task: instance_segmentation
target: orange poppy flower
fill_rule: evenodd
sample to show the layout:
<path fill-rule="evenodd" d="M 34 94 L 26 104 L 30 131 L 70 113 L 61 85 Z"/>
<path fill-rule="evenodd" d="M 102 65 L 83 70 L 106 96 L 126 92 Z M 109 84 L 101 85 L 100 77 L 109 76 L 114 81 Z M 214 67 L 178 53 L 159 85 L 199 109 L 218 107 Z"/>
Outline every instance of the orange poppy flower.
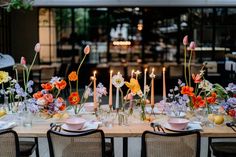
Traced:
<path fill-rule="evenodd" d="M 61 80 L 61 81 L 56 82 L 56 88 L 60 90 L 63 90 L 66 86 L 67 84 L 65 80 Z"/>
<path fill-rule="evenodd" d="M 44 83 L 46 84 L 41 84 L 41 87 L 45 90 L 52 90 L 53 89 L 53 85 L 49 83 Z"/>
<path fill-rule="evenodd" d="M 200 74 L 195 74 L 197 75 L 193 74 L 192 73 L 192 77 L 194 81 L 194 83 L 200 83 L 202 81 L 201 76 Z"/>
<path fill-rule="evenodd" d="M 217 95 L 214 91 L 212 94 L 211 92 L 211 96 L 206 98 L 208 104 L 215 104 Z"/>
<path fill-rule="evenodd" d="M 38 99 L 42 97 L 43 95 L 41 91 L 37 91 L 39 92 L 33 94 L 33 98 Z"/>
<path fill-rule="evenodd" d="M 206 101 L 205 103 L 205 99 L 204 101 L 201 96 L 197 96 L 197 97 L 194 95 L 193 94 L 192 100 L 194 108 L 205 107 Z"/>
<path fill-rule="evenodd" d="M 60 111 L 64 111 L 66 109 L 66 105 L 64 104 L 62 104 L 59 108 Z"/>
<path fill-rule="evenodd" d="M 43 97 L 47 102 L 52 103 L 53 101 L 53 95 L 51 94 L 44 94 Z"/>
<path fill-rule="evenodd" d="M 194 95 L 193 90 L 194 90 L 193 87 L 185 86 L 183 86 L 181 90 L 181 94 L 185 94 L 189 96 L 193 96 Z"/>
<path fill-rule="evenodd" d="M 65 100 L 61 97 L 58 97 L 57 100 L 58 103 L 63 103 L 64 101 Z"/>
<path fill-rule="evenodd" d="M 72 92 L 69 97 L 69 101 L 71 105 L 76 105 L 80 102 L 80 98 L 78 92 Z"/>
<path fill-rule="evenodd" d="M 69 75 L 68 77 L 69 81 L 74 81 L 78 80 L 78 77 L 75 71 L 72 71 Z"/>

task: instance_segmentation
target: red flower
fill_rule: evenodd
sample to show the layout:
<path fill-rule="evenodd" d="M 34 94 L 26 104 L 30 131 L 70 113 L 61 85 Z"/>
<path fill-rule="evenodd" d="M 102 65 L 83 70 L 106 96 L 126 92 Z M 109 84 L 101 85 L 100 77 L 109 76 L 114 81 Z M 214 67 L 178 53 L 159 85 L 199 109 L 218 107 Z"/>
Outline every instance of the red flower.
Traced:
<path fill-rule="evenodd" d="M 62 104 L 59 108 L 60 111 L 64 111 L 66 109 L 66 105 L 64 104 Z"/>
<path fill-rule="evenodd" d="M 38 99 L 42 97 L 43 95 L 41 91 L 37 91 L 39 92 L 33 94 L 33 98 Z"/>
<path fill-rule="evenodd" d="M 205 99 L 204 101 L 201 96 L 197 96 L 197 97 L 194 95 L 193 94 L 192 100 L 194 108 L 205 107 L 206 101 L 205 103 Z"/>
<path fill-rule="evenodd" d="M 76 105 L 80 102 L 80 98 L 78 92 L 72 92 L 69 97 L 69 101 L 71 103 L 69 104 Z"/>
<path fill-rule="evenodd" d="M 201 76 L 200 74 L 195 74 L 197 75 L 193 74 L 192 73 L 192 77 L 194 81 L 194 83 L 200 83 L 202 81 Z"/>
<path fill-rule="evenodd" d="M 193 87 L 185 86 L 183 86 L 181 90 L 181 94 L 185 94 L 189 96 L 193 96 L 194 95 L 193 90 L 194 90 Z"/>
<path fill-rule="evenodd" d="M 236 113 L 234 109 L 230 109 L 228 112 L 228 115 L 232 116 L 230 117 L 235 117 Z"/>
<path fill-rule="evenodd" d="M 215 104 L 217 95 L 216 94 L 214 91 L 212 94 L 211 92 L 211 96 L 206 98 L 208 104 Z"/>
<path fill-rule="evenodd" d="M 60 90 L 63 90 L 66 86 L 67 84 L 65 80 L 60 80 L 62 81 L 56 82 L 56 88 Z"/>
<path fill-rule="evenodd" d="M 46 84 L 41 84 L 41 87 L 46 90 L 52 90 L 53 89 L 53 85 L 49 83 L 44 83 Z"/>

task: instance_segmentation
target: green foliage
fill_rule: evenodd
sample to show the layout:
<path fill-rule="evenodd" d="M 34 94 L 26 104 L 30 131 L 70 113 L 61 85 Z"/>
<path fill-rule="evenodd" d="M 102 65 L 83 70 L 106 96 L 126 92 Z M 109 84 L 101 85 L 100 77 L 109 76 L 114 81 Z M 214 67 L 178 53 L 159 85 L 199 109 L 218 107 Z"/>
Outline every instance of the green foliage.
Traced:
<path fill-rule="evenodd" d="M 7 7 L 6 8 L 8 12 L 12 11 L 13 10 L 19 10 L 21 9 L 26 10 L 30 10 L 32 9 L 32 5 L 34 1 L 35 0 L 10 0 L 10 1 Z"/>

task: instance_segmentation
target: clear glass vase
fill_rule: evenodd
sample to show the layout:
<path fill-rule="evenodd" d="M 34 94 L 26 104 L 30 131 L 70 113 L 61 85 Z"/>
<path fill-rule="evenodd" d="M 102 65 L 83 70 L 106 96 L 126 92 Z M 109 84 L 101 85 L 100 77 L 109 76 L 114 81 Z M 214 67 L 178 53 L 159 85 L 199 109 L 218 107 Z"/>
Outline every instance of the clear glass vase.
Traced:
<path fill-rule="evenodd" d="M 32 127 L 32 125 L 33 113 L 27 110 L 23 110 L 25 111 L 22 111 L 22 125 L 25 127 Z"/>

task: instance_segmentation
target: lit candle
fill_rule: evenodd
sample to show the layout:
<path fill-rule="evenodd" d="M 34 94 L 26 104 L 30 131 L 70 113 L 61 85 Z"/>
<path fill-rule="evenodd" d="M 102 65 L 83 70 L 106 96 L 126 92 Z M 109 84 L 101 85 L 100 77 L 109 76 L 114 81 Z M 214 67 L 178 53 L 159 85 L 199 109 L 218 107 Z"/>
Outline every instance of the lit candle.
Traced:
<path fill-rule="evenodd" d="M 138 75 L 141 73 L 138 69 L 135 73 L 136 75 L 136 81 L 138 79 Z"/>
<path fill-rule="evenodd" d="M 94 95 L 93 99 L 94 103 L 94 110 L 96 113 L 97 109 L 97 104 L 96 91 L 96 71 L 94 71 L 93 75 L 93 79 L 94 83 L 93 81 L 94 87 Z"/>
<path fill-rule="evenodd" d="M 131 73 L 131 78 L 133 78 L 134 72 L 134 68 Z"/>
<path fill-rule="evenodd" d="M 144 97 L 146 100 L 146 93 L 145 89 L 146 85 L 146 79 L 147 67 L 144 72 L 144 88 L 143 86 Z"/>
<path fill-rule="evenodd" d="M 116 101 L 115 108 L 118 109 L 119 109 L 119 87 L 117 87 L 116 90 Z M 119 75 L 120 73 L 121 72 L 116 73 Z"/>
<path fill-rule="evenodd" d="M 164 66 L 162 70 L 163 72 L 163 100 L 167 99 L 166 98 L 166 87 L 165 74 L 166 68 Z"/>
<path fill-rule="evenodd" d="M 151 107 L 154 108 L 154 80 L 155 76 L 154 73 L 154 69 L 153 67 L 152 72 L 150 76 L 152 80 L 151 81 Z"/>
<path fill-rule="evenodd" d="M 112 107 L 112 75 L 113 71 L 111 69 L 110 74 L 110 78 L 109 91 L 109 106 L 111 110 Z"/>

